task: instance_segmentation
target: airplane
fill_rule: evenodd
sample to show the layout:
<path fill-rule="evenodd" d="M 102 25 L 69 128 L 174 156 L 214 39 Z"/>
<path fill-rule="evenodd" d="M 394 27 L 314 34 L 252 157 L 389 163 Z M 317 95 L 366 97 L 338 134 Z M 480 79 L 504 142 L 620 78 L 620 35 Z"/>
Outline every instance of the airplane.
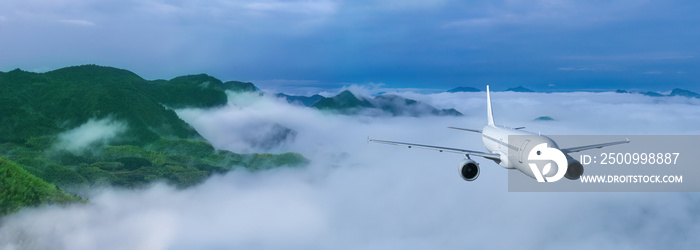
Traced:
<path fill-rule="evenodd" d="M 462 154 L 466 157 L 459 167 L 459 174 L 465 181 L 473 181 L 477 179 L 480 173 L 479 164 L 471 159 L 470 155 L 482 157 L 493 161 L 502 167 L 508 169 L 516 169 L 540 182 L 547 182 L 551 180 L 557 181 L 563 176 L 570 180 L 577 180 L 583 173 L 583 165 L 568 154 L 570 153 L 616 145 L 630 142 L 629 139 L 619 141 L 560 149 L 554 140 L 546 136 L 525 131 L 523 127 L 509 128 L 495 124 L 492 109 L 489 87 L 487 84 L 486 88 L 487 102 L 487 125 L 481 130 L 452 127 L 448 128 L 482 134 L 483 145 L 489 152 L 484 152 L 455 148 L 408 143 L 371 139 L 367 138 L 370 142 L 427 149 Z M 525 158 L 532 160 L 545 160 L 538 156 L 547 149 L 558 149 L 565 158 L 566 164 L 563 157 L 559 162 L 554 160 L 558 167 L 560 162 L 567 165 L 566 172 L 556 170 L 557 178 L 543 177 L 551 172 L 551 165 L 547 164 L 542 171 L 532 166 Z M 509 142 L 509 135 L 519 135 L 510 137 Z"/>

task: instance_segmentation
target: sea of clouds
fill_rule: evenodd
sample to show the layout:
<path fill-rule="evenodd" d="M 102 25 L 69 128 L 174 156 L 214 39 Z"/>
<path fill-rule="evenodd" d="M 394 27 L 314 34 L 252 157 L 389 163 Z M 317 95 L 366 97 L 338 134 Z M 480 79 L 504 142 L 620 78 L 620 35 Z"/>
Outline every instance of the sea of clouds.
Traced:
<path fill-rule="evenodd" d="M 299 151 L 312 162 L 305 168 L 282 168 L 258 172 L 236 171 L 213 177 L 201 185 L 181 191 L 161 183 L 142 190 L 105 189 L 93 192 L 88 203 L 64 207 L 50 206 L 23 210 L 4 219 L 0 229 L 0 249 L 34 248 L 39 249 L 462 249 L 469 248 L 484 249 L 693 249 L 700 243 L 700 195 L 693 193 L 508 193 L 507 188 L 507 170 L 488 160 L 477 158 L 482 172 L 475 182 L 464 182 L 456 172 L 463 155 L 369 143 L 367 137 L 478 150 L 484 150 L 479 134 L 445 129 L 449 126 L 479 129 L 485 124 L 485 92 L 424 94 L 411 92 L 391 92 L 441 108 L 455 108 L 466 115 L 462 117 L 382 117 L 331 115 L 310 108 L 291 105 L 275 97 L 243 94 L 233 95 L 229 104 L 221 108 L 177 110 L 178 114 L 216 147 L 237 152 L 256 152 L 251 137 L 264 137 L 275 124 L 294 130 L 296 135 L 270 147 L 267 152 Z M 678 97 L 656 98 L 633 94 L 599 93 L 526 93 L 492 92 L 496 123 L 512 127 L 527 126 L 526 130 L 548 134 L 700 134 L 700 100 Z M 532 121 L 538 116 L 551 116 L 555 121 Z"/>

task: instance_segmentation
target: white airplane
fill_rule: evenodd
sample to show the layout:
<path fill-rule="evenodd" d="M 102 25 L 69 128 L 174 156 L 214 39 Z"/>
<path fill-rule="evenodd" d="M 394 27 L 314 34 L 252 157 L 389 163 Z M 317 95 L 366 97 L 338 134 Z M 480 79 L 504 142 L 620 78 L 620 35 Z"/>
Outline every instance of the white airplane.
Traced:
<path fill-rule="evenodd" d="M 521 130 L 525 127 L 511 128 L 495 125 L 492 110 L 489 87 L 487 84 L 486 88 L 487 100 L 487 113 L 488 123 L 482 130 L 448 127 L 452 129 L 481 133 L 483 144 L 489 152 L 483 152 L 454 148 L 399 142 L 369 139 L 371 142 L 427 149 L 463 154 L 466 158 L 459 167 L 459 172 L 462 178 L 467 181 L 474 181 L 479 175 L 479 164 L 470 158 L 470 154 L 492 160 L 504 168 L 509 169 L 516 169 L 529 176 L 541 182 L 560 179 L 562 176 L 545 177 L 548 173 L 552 173 L 550 164 L 546 165 L 542 171 L 532 166 L 525 158 L 526 154 L 529 160 L 548 160 L 538 156 L 542 153 L 552 148 L 559 150 L 563 155 L 560 162 L 567 165 L 566 172 L 557 170 L 553 172 L 574 181 L 583 174 L 583 167 L 580 162 L 571 157 L 569 153 L 615 145 L 629 143 L 629 140 L 619 141 L 590 145 L 560 149 L 556 143 L 549 137 Z M 509 135 L 519 135 L 511 137 L 509 141 Z"/>

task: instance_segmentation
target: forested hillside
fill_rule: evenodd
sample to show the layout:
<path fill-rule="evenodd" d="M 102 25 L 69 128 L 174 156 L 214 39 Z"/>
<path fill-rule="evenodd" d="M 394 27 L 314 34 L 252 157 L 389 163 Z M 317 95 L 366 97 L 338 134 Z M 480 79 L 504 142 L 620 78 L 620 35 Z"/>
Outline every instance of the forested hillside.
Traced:
<path fill-rule="evenodd" d="M 297 153 L 271 154 L 239 154 L 223 150 L 216 150 L 189 125 L 178 117 L 172 108 L 207 108 L 227 104 L 226 90 L 241 91 L 255 90 L 253 84 L 233 81 L 225 83 L 205 74 L 182 76 L 167 80 L 148 81 L 127 70 L 93 65 L 69 67 L 44 73 L 35 73 L 18 70 L 0 73 L 0 154 L 1 174 L 0 213 L 14 212 L 21 207 L 49 203 L 63 203 L 81 199 L 60 190 L 76 193 L 88 187 L 99 186 L 142 187 L 156 181 L 163 181 L 182 188 L 198 184 L 213 174 L 226 172 L 236 168 L 256 170 L 282 166 L 300 166 L 308 161 Z"/>
<path fill-rule="evenodd" d="M 76 196 L 67 194 L 54 186 L 34 176 L 4 157 L 0 157 L 0 199 L 0 215 L 14 212 L 23 207 L 30 206 L 34 206 L 51 203 L 56 204 L 64 204 L 81 200 L 81 198 Z"/>

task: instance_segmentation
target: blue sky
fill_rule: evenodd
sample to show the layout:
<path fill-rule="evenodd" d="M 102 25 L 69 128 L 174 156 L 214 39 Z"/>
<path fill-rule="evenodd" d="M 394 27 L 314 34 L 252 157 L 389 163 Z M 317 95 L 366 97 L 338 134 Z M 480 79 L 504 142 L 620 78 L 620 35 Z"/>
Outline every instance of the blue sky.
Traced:
<path fill-rule="evenodd" d="M 184 74 L 207 73 L 223 80 L 243 80 L 274 88 L 308 87 L 335 88 L 345 85 L 374 83 L 393 88 L 449 89 L 458 86 L 473 86 L 481 88 L 488 83 L 496 90 L 521 85 L 537 90 L 606 89 L 622 88 L 665 91 L 678 87 L 697 91 L 700 45 L 700 3 L 685 1 L 451 1 L 447 0 L 369 1 L 300 0 L 218 1 L 181 0 L 177 1 L 49 0 L 17 1 L 0 1 L 0 70 L 7 71 L 16 68 L 32 71 L 45 71 L 66 66 L 91 63 L 128 69 L 148 79 L 169 78 Z"/>

